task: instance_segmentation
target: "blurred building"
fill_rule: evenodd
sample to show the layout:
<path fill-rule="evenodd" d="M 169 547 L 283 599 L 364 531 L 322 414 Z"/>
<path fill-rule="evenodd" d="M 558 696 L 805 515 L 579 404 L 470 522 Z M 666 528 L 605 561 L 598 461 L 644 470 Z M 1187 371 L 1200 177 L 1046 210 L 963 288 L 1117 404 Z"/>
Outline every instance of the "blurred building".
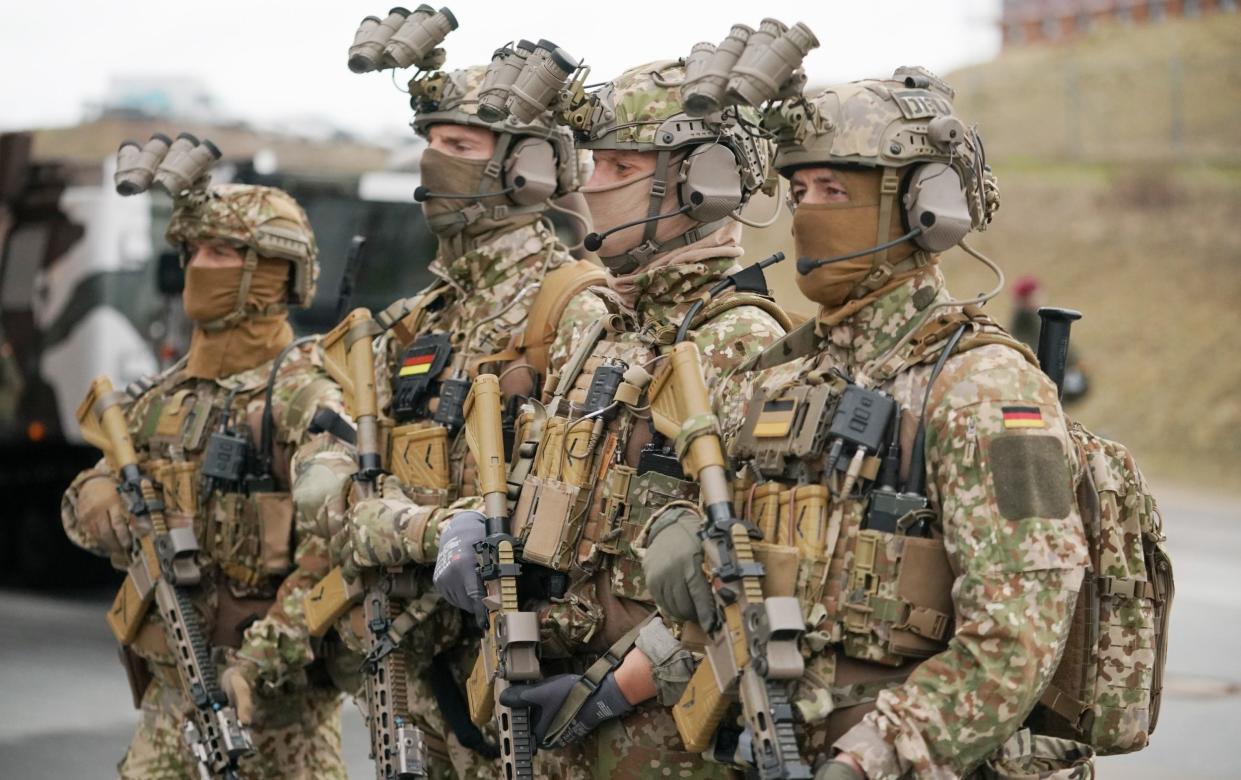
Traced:
<path fill-rule="evenodd" d="M 1113 22 L 1133 24 L 1151 24 L 1175 17 L 1193 17 L 1216 12 L 1236 12 L 1238 0 L 1004 0 L 1001 21 L 1004 45 L 1008 46 L 1073 39 L 1090 33 L 1098 23 Z"/>
<path fill-rule="evenodd" d="M 86 105 L 88 113 L 98 116 L 157 117 L 176 117 L 189 120 L 208 121 L 220 119 L 219 108 L 205 84 L 195 77 L 151 75 L 115 77 L 110 79 L 107 90 L 100 102 Z"/>

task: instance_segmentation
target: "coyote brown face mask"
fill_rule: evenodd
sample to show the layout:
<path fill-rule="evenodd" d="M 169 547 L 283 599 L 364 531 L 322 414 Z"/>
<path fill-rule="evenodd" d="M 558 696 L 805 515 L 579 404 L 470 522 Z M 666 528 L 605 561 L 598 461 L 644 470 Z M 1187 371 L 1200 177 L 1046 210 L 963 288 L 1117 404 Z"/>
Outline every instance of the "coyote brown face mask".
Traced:
<path fill-rule="evenodd" d="M 648 217 L 653 172 L 600 187 L 583 187 L 579 190 L 588 203 L 594 230 L 602 233 L 615 226 Z M 625 254 L 642 243 L 647 224 L 640 224 L 617 232 L 605 238 L 597 253 L 602 263 L 615 273 L 633 262 Z M 660 220 L 656 224 L 654 240 L 661 243 L 674 239 L 697 225 L 696 221 L 686 215 L 682 214 Z M 669 186 L 660 206 L 659 214 L 674 212 L 678 207 L 678 198 L 675 186 Z M 675 155 L 669 163 L 666 178 L 675 182 L 684 158 Z"/>
<path fill-rule="evenodd" d="M 275 357 L 293 338 L 283 305 L 287 299 L 291 265 L 286 261 L 260 259 L 252 275 L 250 288 L 243 303 L 249 315 L 229 327 L 205 332 L 200 326 L 194 329 L 188 354 L 187 372 L 192 376 L 211 379 L 223 377 L 256 367 Z M 183 299 L 186 315 L 197 324 L 211 322 L 227 315 L 234 309 L 240 289 L 243 267 L 207 268 L 189 264 L 187 268 Z"/>
<path fill-rule="evenodd" d="M 876 169 L 858 170 L 831 168 L 848 193 L 848 201 L 797 205 L 794 213 L 793 228 L 796 256 L 820 259 L 844 255 L 870 248 L 903 234 L 899 204 L 894 204 L 889 229 L 880 237 L 878 227 L 882 170 Z M 878 254 L 871 254 L 818 267 L 808 274 L 797 274 L 797 286 L 807 298 L 830 310 L 838 307 L 855 295 L 858 285 L 873 271 Z M 889 248 L 885 263 L 893 265 L 910 256 L 916 248 L 912 241 Z"/>

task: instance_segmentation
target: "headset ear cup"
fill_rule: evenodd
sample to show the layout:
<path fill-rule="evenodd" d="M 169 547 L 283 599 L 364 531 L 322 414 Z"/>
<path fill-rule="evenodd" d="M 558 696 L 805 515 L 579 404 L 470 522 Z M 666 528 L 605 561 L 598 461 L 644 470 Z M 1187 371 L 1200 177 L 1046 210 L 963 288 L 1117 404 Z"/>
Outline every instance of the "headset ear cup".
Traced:
<path fill-rule="evenodd" d="M 716 142 L 697 146 L 686 159 L 682 166 L 678 187 L 679 205 L 691 207 L 687 214 L 694 220 L 705 223 L 716 221 L 734 212 L 743 204 L 744 192 L 737 157 L 728 147 Z"/>
<path fill-rule="evenodd" d="M 555 152 L 551 143 L 535 137 L 518 140 L 504 162 L 504 188 L 514 188 L 508 197 L 518 206 L 532 206 L 544 201 L 555 193 L 557 188 L 557 164 Z"/>
<path fill-rule="evenodd" d="M 915 243 L 924 250 L 931 252 L 943 252 L 958 244 L 969 232 L 973 223 L 964 186 L 958 171 L 943 163 L 929 163 L 916 168 L 911 175 L 904 199 L 905 215 L 909 229 L 921 228 L 921 233 L 915 237 Z"/>

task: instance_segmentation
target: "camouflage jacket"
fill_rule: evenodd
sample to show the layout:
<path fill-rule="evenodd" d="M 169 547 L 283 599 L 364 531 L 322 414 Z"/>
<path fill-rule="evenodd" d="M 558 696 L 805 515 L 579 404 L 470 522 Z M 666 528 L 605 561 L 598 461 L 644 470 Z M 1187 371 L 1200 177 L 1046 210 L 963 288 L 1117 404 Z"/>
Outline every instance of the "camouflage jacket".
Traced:
<path fill-rule="evenodd" d="M 199 472 L 210 435 L 226 428 L 244 436 L 257 448 L 271 362 L 237 374 L 213 380 L 188 378 L 177 364 L 144 388 L 134 388 L 126 413 L 141 465 L 163 488 L 169 525 L 192 524 L 200 545 L 204 579 L 197 600 L 209 637 L 263 667 L 266 693 L 302 679 L 302 667 L 310 660 L 300 647 L 284 644 L 263 625 L 300 621 L 303 592 L 325 572 L 326 557 L 323 542 L 294 532 L 288 488 L 290 454 L 309 440 L 308 425 L 318 407 L 341 410 L 340 390 L 326 377 L 317 345 L 307 343 L 291 351 L 279 367 L 273 390 L 273 486 L 269 492 L 247 494 L 224 486 L 214 486 Z M 95 530 L 79 511 L 79 493 L 84 483 L 101 476 L 112 479 L 104 462 L 76 477 L 62 499 L 62 520 L 70 540 L 89 550 L 106 555 Z M 172 662 L 153 609 L 134 647 L 140 655 L 158 664 Z"/>
<path fill-rule="evenodd" d="M 948 299 L 937 267 L 931 266 L 836 325 L 816 327 L 814 347 L 806 356 L 741 377 L 723 403 L 722 425 L 734 451 L 747 416 L 759 412 L 751 397 L 770 402 L 793 385 L 831 381 L 837 371 L 891 395 L 900 405 L 904 477 L 919 415 L 925 413 L 927 494 L 936 515 L 931 536 L 941 540 L 949 568 L 935 597 L 944 605 L 941 624 L 921 627 L 920 653 L 894 657 L 889 640 L 913 621 L 908 613 L 885 624 L 867 621 L 903 596 L 879 575 L 884 561 L 900 557 L 902 535 L 878 546 L 864 565 L 858 542 L 864 502 L 846 499 L 842 525 L 814 579 L 827 583 L 808 600 L 801 579 L 798 593 L 808 616 L 808 667 L 794 699 L 806 722 L 806 755 L 830 755 L 833 747 L 856 756 L 870 778 L 957 777 L 969 773 L 1016 732 L 1050 680 L 1060 658 L 1088 554 L 1083 528 L 1071 493 L 1080 471 L 1054 385 L 1014 348 L 993 342 L 953 354 L 935 381 L 923 412 L 931 364 L 890 361 L 887 354 L 904 335 L 924 324 L 931 304 Z M 849 612 L 863 566 L 871 596 L 860 629 Z M 802 550 L 799 566 L 807 570 L 814 555 Z M 790 538 L 803 532 L 800 516 Z"/>
<path fill-rule="evenodd" d="M 449 259 L 437 257 L 430 267 L 439 280 L 407 301 L 412 312 L 374 341 L 378 405 L 384 416 L 390 416 L 394 377 L 407 344 L 422 333 L 447 333 L 453 348 L 471 372 L 480 368 L 495 371 L 513 365 L 509 362 L 475 364 L 478 359 L 503 352 L 513 334 L 521 332 L 544 274 L 574 261 L 546 227 L 537 223 L 503 233 L 462 256 Z M 448 443 L 447 490 L 407 484 L 390 477 L 382 481 L 379 497 L 354 502 L 348 492 L 349 478 L 357 468 L 351 448 L 328 438 L 309 444 L 296 456 L 294 494 L 297 521 L 302 531 L 329 544 L 331 564 L 355 571 L 379 560 L 430 564 L 435 558 L 439 525 L 456 509 L 468 506 L 474 485 L 462 434 Z M 534 370 L 515 370 L 508 374 L 518 381 L 505 385 L 506 391 L 523 396 L 533 393 L 541 379 Z M 348 617 L 339 624 L 340 634 L 352 649 L 360 650 L 362 638 Z M 569 305 L 573 309 L 589 306 L 594 297 L 580 292 Z M 455 633 L 447 623 L 434 634 L 445 642 Z M 429 590 L 426 597 L 428 615 L 434 610 L 437 600 Z M 411 424 L 437 427 L 429 420 L 414 420 Z"/>
<path fill-rule="evenodd" d="M 731 257 L 658 268 L 642 281 L 633 308 L 626 307 L 609 289 L 596 288 L 599 299 L 586 308 L 569 307 L 561 322 L 566 326 L 553 346 L 550 374 L 556 376 L 579 347 L 589 325 L 600 318 L 598 311 L 601 301 L 610 316 L 610 323 L 593 350 L 569 400 L 576 404 L 595 367 L 604 359 L 616 359 L 654 371 L 657 357 L 671 347 L 677 327 L 695 300 L 726 275 L 740 268 Z M 639 565 L 628 559 L 638 553 L 629 550 L 629 532 L 621 531 L 621 554 L 598 557 L 575 575 L 581 587 L 565 605 L 567 613 L 597 615 L 599 620 L 592 628 L 561 626 L 561 638 L 592 636 L 591 647 L 607 647 L 651 609 Z M 719 386 L 736 368 L 781 337 L 785 328 L 772 314 L 755 305 L 745 303 L 719 312 L 689 331 L 689 338 L 697 344 L 702 358 L 708 386 Z M 611 455 L 618 467 L 635 468 L 639 448 L 649 439 L 648 428 L 640 414 L 623 413 L 613 426 L 617 440 Z M 633 530 L 642 524 L 637 515 L 654 508 L 643 501 L 634 501 L 635 506 L 621 512 L 628 518 L 599 520 Z M 621 610 L 613 610 L 603 603 L 619 596 L 625 603 Z M 592 586 L 582 574 L 594 573 L 602 578 Z M 608 622 L 601 618 L 604 613 L 618 616 Z M 573 649 L 577 640 L 569 640 L 562 646 Z M 611 487 L 601 486 L 599 494 L 607 495 Z M 624 496 L 612 496 L 615 501 L 626 504 Z M 579 646 L 572 654 L 590 652 Z M 602 536 L 617 533 L 600 528 Z M 731 295 L 726 293 L 717 300 L 726 301 Z M 612 582 L 604 587 L 603 578 Z"/>
<path fill-rule="evenodd" d="M 550 374 L 557 377 L 577 351 L 589 349 L 589 358 L 568 392 L 568 407 L 579 411 L 570 417 L 549 419 L 514 516 L 514 533 L 524 537 L 523 557 L 533 572 L 541 565 L 565 574 L 566 586 L 562 596 L 550 591 L 532 599 L 527 608 L 539 612 L 544 675 L 582 671 L 655 610 L 640 567 L 652 514 L 673 501 L 694 499 L 694 484 L 653 470 L 637 473 L 642 446 L 651 440 L 643 399 L 634 407 L 625 406 L 604 427 L 593 452 L 580 453 L 583 442 L 562 446 L 553 430 L 568 431 L 570 426 L 588 436 L 590 427 L 575 425 L 595 370 L 609 360 L 656 371 L 658 357 L 672 346 L 676 329 L 694 301 L 738 265 L 732 257 L 658 267 L 641 279 L 631 308 L 609 289 L 595 288 L 599 298 L 587 308 L 570 306 L 562 321 L 565 326 L 553 349 Z M 643 704 L 623 720 L 601 728 L 579 743 L 554 751 L 541 749 L 536 757 L 536 774 L 551 777 L 645 777 L 654 765 L 670 776 L 689 778 L 728 777 L 728 770 L 684 749 L 669 709 L 689 678 L 693 660 L 662 622 L 654 620 L 642 628 L 633 645 L 651 660 L 658 698 Z M 709 384 L 719 383 L 745 361 L 782 336 L 785 328 L 772 313 L 736 297 L 737 306 L 716 312 L 688 333 L 701 352 Z M 523 500 L 542 485 L 569 491 L 575 498 L 568 513 L 540 510 L 534 517 L 522 517 Z M 602 307 L 607 328 L 593 345 L 583 342 L 588 329 L 599 320 Z M 550 536 L 566 539 L 550 564 L 546 555 Z M 573 450 L 571 460 L 556 454 Z"/>

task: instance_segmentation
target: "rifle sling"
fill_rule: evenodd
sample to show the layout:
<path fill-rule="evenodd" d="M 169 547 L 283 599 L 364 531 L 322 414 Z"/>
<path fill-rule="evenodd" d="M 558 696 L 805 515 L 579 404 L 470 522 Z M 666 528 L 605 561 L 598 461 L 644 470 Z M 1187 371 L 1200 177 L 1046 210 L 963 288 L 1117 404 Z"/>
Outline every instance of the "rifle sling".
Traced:
<path fill-rule="evenodd" d="M 641 630 L 656 617 L 657 613 L 653 611 L 648 617 L 633 627 L 602 654 L 586 671 L 574 685 L 557 712 L 544 740 L 548 744 L 555 744 L 560 736 L 584 706 L 589 698 L 608 675 L 620 665 L 624 657 L 635 644 Z"/>
<path fill-rule="evenodd" d="M 457 683 L 446 654 L 442 653 L 433 657 L 431 663 L 431 673 L 428 678 L 429 685 L 441 714 L 460 744 L 486 758 L 493 760 L 499 758 L 499 750 L 497 746 L 486 739 L 482 732 L 470 719 L 465 695 Z"/>

